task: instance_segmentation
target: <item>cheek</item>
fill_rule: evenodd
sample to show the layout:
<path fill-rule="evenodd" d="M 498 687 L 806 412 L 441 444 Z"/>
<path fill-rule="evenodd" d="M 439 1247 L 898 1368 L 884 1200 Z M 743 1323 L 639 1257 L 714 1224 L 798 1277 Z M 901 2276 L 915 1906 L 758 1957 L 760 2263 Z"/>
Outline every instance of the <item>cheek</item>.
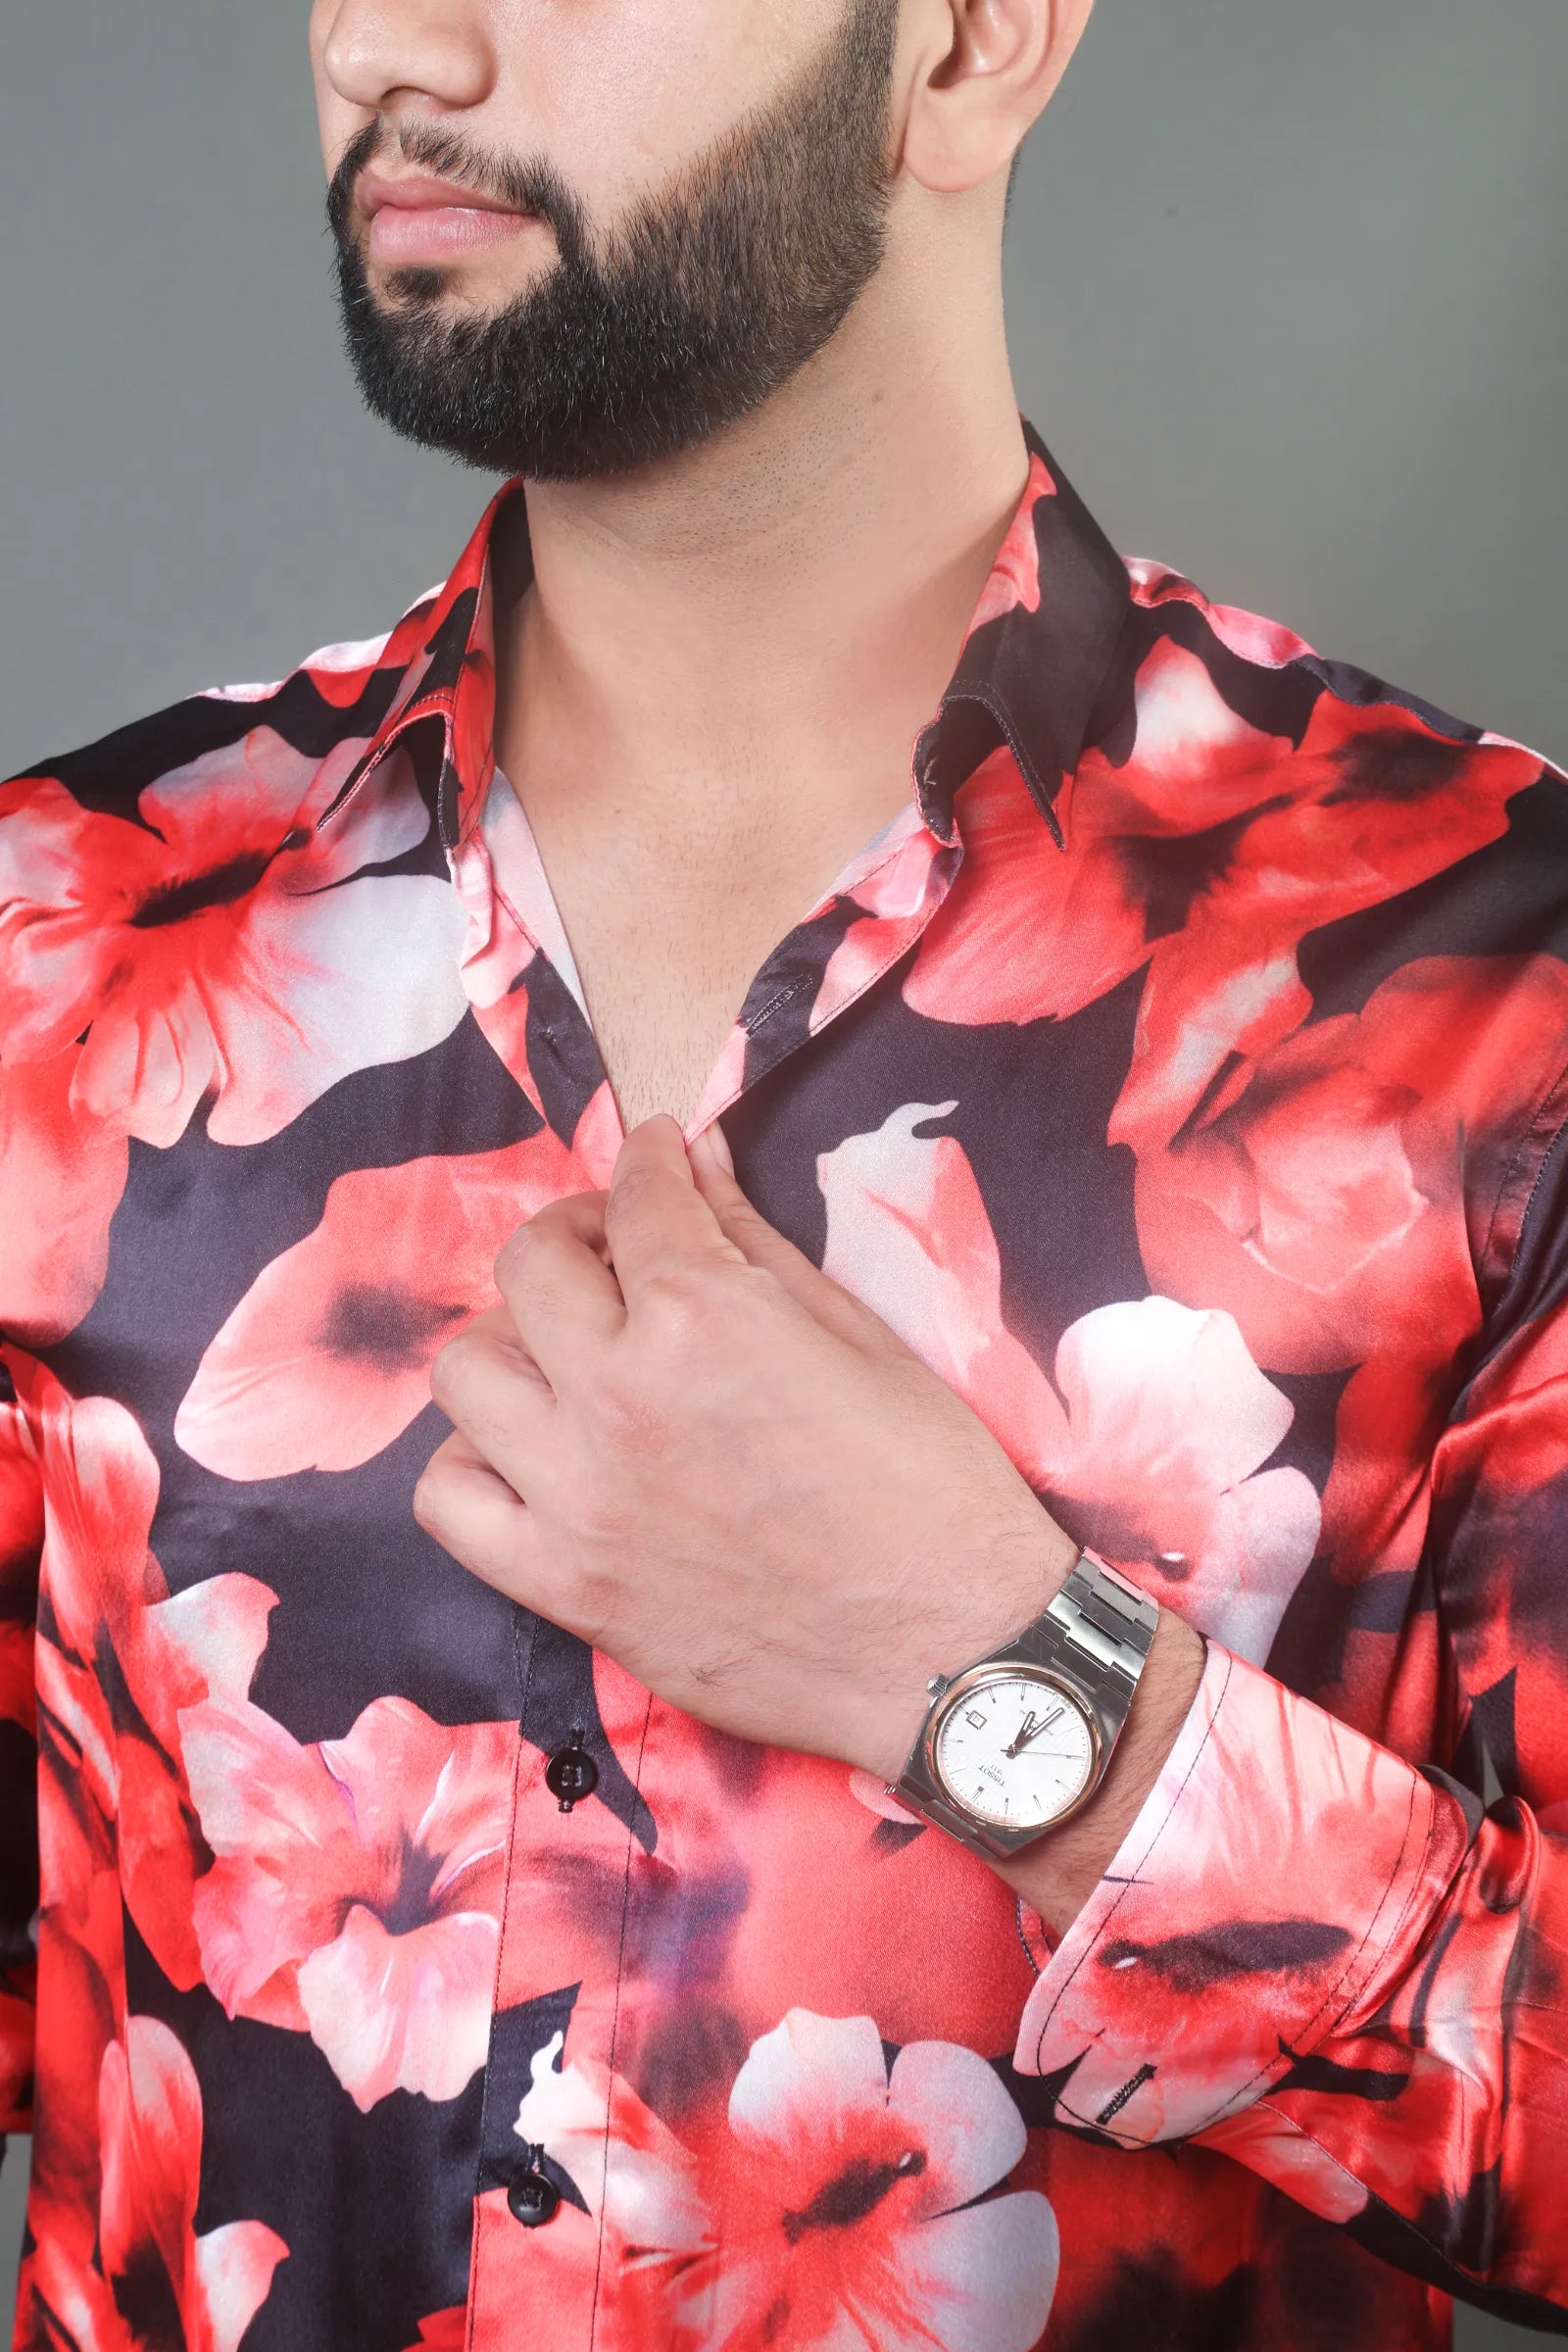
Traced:
<path fill-rule="evenodd" d="M 776 0 L 578 0 L 571 10 L 552 12 L 549 26 L 510 44 L 505 108 L 520 131 L 507 142 L 520 149 L 536 141 L 599 218 L 612 216 L 628 202 L 666 181 L 776 91 L 789 70 L 789 51 L 809 46 L 792 12 L 780 12 Z M 814 18 L 817 0 L 798 12 Z"/>

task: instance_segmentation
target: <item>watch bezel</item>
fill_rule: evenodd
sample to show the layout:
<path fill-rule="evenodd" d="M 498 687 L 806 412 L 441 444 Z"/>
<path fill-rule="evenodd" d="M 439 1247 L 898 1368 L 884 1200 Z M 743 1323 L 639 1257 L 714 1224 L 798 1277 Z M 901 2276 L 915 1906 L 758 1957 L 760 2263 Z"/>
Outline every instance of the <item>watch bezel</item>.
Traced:
<path fill-rule="evenodd" d="M 1100 1710 L 1093 1696 L 1067 1671 L 1043 1665 L 1032 1657 L 994 1655 L 971 1665 L 952 1680 L 930 1711 L 920 1741 L 921 1763 L 937 1796 L 988 1838 L 1023 1842 L 1055 1829 L 1083 1807 L 1095 1793 L 1103 1772 L 1104 1740 Z M 954 1707 L 978 1687 L 1000 1682 L 1028 1681 L 1057 1693 L 1073 1705 L 1088 1727 L 1091 1754 L 1085 1785 L 1067 1804 L 1038 1822 L 1011 1824 L 992 1821 L 975 1811 L 951 1786 L 938 1761 L 937 1744 L 942 1729 Z"/>

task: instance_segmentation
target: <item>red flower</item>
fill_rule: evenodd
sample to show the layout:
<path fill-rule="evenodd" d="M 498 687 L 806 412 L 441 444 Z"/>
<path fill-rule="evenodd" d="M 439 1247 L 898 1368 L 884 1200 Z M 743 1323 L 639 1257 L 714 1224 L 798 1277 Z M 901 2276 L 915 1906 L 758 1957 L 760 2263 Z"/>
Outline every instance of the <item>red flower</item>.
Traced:
<path fill-rule="evenodd" d="M 1293 1405 L 1259 1371 L 1231 1315 L 1157 1297 L 1112 1303 L 1081 1318 L 1061 1336 L 1054 1361 L 1054 1386 L 1002 1319 L 1000 1255 L 969 1161 L 956 1138 L 916 1136 L 915 1127 L 950 1113 L 952 1104 L 904 1104 L 871 1133 L 850 1138 L 817 1163 L 828 1222 L 823 1267 L 875 1309 L 979 1414 L 1075 1537 L 1107 1554 L 1160 1598 L 1238 1652 L 1260 1662 L 1316 1544 L 1320 1515 L 1317 1494 L 1301 1471 L 1264 1468 L 1294 1421 Z"/>
<path fill-rule="evenodd" d="M 1040 606 L 1039 550 L 1034 510 L 1042 498 L 1056 496 L 1056 485 L 1040 456 L 1032 453 L 1025 488 L 966 627 L 966 639 L 988 622 L 1020 607 L 1034 613 Z"/>
<path fill-rule="evenodd" d="M 1016 2108 L 989 2064 L 962 2045 L 933 2040 L 905 2046 L 889 2069 L 877 2025 L 869 2017 L 827 2019 L 797 2009 L 754 2043 L 732 2086 L 727 2114 L 699 2145 L 683 2142 L 616 2077 L 592 2064 L 556 2071 L 560 2034 L 536 2058 L 514 2130 L 564 2167 L 589 2209 L 564 2204 L 537 2244 L 518 2250 L 481 2203 L 478 2272 L 523 2332 L 545 2340 L 598 2292 L 600 2337 L 609 2352 L 833 2352 L 852 2343 L 865 2352 L 1023 2352 L 1037 2342 L 1052 2308 L 1058 2239 L 1050 2202 L 1036 2190 L 987 2197 L 1024 2154 L 1026 2134 Z"/>
<path fill-rule="evenodd" d="M 491 1267 L 502 1243 L 538 1208 L 575 1187 L 570 1154 L 547 1126 L 526 1141 L 498 1152 L 352 1171 L 331 1184 L 320 1224 L 263 1270 L 208 1348 L 175 1418 L 175 1438 L 188 1454 L 222 1477 L 251 1481 L 308 1469 L 344 1470 L 364 1462 L 392 1443 L 429 1401 L 428 1370 L 441 1345 L 496 1298 Z"/>
<path fill-rule="evenodd" d="M 1235 825 L 1287 787 L 1280 773 L 1289 743 L 1251 727 L 1221 701 L 1200 662 L 1178 646 L 1161 642 L 1144 663 L 1137 682 L 1138 733 L 1132 759 L 1121 768 L 1090 751 L 1056 804 L 1069 848 L 1059 849 L 1007 752 L 1000 749 L 959 788 L 954 808 L 963 844 L 963 862 L 940 915 L 927 932 L 904 984 L 905 1001 L 925 1018 L 971 1023 L 1065 1018 L 1129 976 L 1187 910 L 1167 908 L 1169 844 Z"/>
<path fill-rule="evenodd" d="M 48 1371 L 8 1350 L 21 1407 L 36 1429 L 45 1519 L 36 1653 L 41 1773 L 39 1803 L 43 1902 L 69 1913 L 79 1907 L 98 1870 L 113 1869 L 138 1930 L 172 1982 L 187 1990 L 201 1979 L 189 1904 L 202 1848 L 181 1770 L 177 1720 L 180 1708 L 215 1695 L 244 1696 L 259 1663 L 275 1595 L 253 1578 L 227 1573 L 171 1595 L 147 1541 L 159 1487 L 156 1464 L 131 1415 L 108 1397 L 74 1399 Z"/>
<path fill-rule="evenodd" d="M 183 1712 L 181 1723 L 186 1768 L 204 1835 L 218 1860 L 194 1890 L 194 1909 L 205 1978 L 227 2011 L 309 2033 L 362 2111 L 399 2087 L 441 2101 L 457 2095 L 484 2061 L 488 2040 L 517 1738 L 512 1722 L 444 1728 L 402 1697 L 384 1697 L 366 1707 L 346 1739 L 303 1746 L 254 1705 L 206 1703 Z"/>
<path fill-rule="evenodd" d="M 99 2122 L 99 2089 L 104 2054 L 123 2029 L 126 2007 L 124 1964 L 124 1908 L 111 1854 L 98 1853 L 73 1882 L 69 1905 L 46 1892 L 38 1923 L 38 1975 L 41 1992 L 37 2029 L 35 2120 L 29 2190 L 29 2212 L 35 2236 L 59 2241 L 86 2260 L 96 2244 L 102 2167 Z"/>
<path fill-rule="evenodd" d="M 0 968 L 6 971 L 9 1061 L 51 1060 L 86 1032 L 70 1098 L 79 1110 L 155 1145 L 172 1145 L 205 1096 L 215 1098 L 208 1132 L 219 1142 L 247 1145 L 273 1135 L 349 1071 L 427 1051 L 448 1034 L 465 1011 L 457 965 L 463 915 L 445 879 L 360 872 L 416 847 L 430 820 L 392 756 L 319 835 L 302 811 L 308 795 L 319 802 L 346 774 L 360 747 L 345 742 L 324 768 L 261 726 L 244 740 L 166 775 L 139 795 L 140 824 L 87 810 L 52 777 L 23 779 L 0 792 Z"/>
<path fill-rule="evenodd" d="M 74 1045 L 42 1060 L 0 1065 L 0 1229 L 7 1239 L 0 1259 L 0 1326 L 19 1340 L 38 1346 L 58 1340 L 81 1321 L 97 1298 L 106 1272 L 111 1218 L 123 1191 L 129 1147 L 123 1127 L 89 1115 L 74 1099 L 83 1050 Z"/>
<path fill-rule="evenodd" d="M 1299 1027 L 1311 1009 L 1296 957 L 1304 933 L 1390 900 L 1430 879 L 1506 833 L 1509 801 L 1542 774 L 1541 760 L 1513 745 L 1457 743 L 1437 735 L 1416 715 L 1392 703 L 1361 708 L 1325 692 L 1318 700 L 1299 749 L 1277 759 L 1258 778 L 1267 792 L 1233 834 L 1222 827 L 1195 847 L 1194 890 L 1184 923 L 1154 944 L 1132 1068 L 1108 1130 L 1109 1142 L 1128 1142 L 1138 1152 L 1172 1136 L 1200 1104 L 1234 1053 L 1255 1058 Z M 1103 788 L 1097 756 L 1078 772 L 1074 825 Z M 1187 663 L 1191 697 L 1218 702 L 1195 657 L 1166 655 Z M 1145 745 L 1141 674 L 1139 746 L 1122 776 L 1140 790 Z"/>
<path fill-rule="evenodd" d="M 1149 1134 L 1141 1144 L 1137 1205 L 1142 1255 L 1155 1283 L 1233 1312 L 1258 1361 L 1287 1370 L 1332 1370 L 1378 1356 L 1408 1361 L 1424 1382 L 1473 1326 L 1478 1308 L 1465 1195 L 1469 1179 L 1491 1200 L 1488 1172 L 1555 1065 L 1568 1025 L 1568 974 L 1554 957 L 1428 958 L 1406 964 L 1376 989 L 1360 1011 L 1317 1021 L 1257 1056 L 1237 1055 L 1227 1082 L 1174 1138 Z"/>
<path fill-rule="evenodd" d="M 197 2235 L 193 2226 L 200 2184 L 202 2109 L 194 2069 L 170 2028 L 150 2018 L 132 2017 L 104 2052 L 99 2082 L 99 2129 L 103 2171 L 96 2258 L 51 2230 L 24 2265 L 19 2290 L 19 2341 L 46 2343 L 62 2352 L 236 2352 L 288 2249 L 276 2233 L 259 2222 L 233 2222 Z"/>
<path fill-rule="evenodd" d="M 467 2352 L 467 2313 L 466 2305 L 457 2305 L 420 2319 L 417 2342 L 407 2348 L 407 2352 Z"/>
<path fill-rule="evenodd" d="M 1541 774 L 1540 759 L 1511 745 L 1453 743 L 1394 702 L 1363 707 L 1321 693 L 1300 745 L 1255 728 L 1225 703 L 1200 657 L 1165 639 L 1147 656 L 1136 681 L 1136 738 L 1123 763 L 1089 750 L 1056 805 L 1068 847 L 1058 851 L 1007 756 L 999 753 L 960 788 L 956 804 L 965 861 L 905 982 L 906 1001 L 928 1018 L 975 1022 L 1067 1016 L 1149 961 L 1138 1053 L 1110 1138 L 1140 1144 L 1146 1129 L 1173 1133 L 1232 1050 L 1255 1053 L 1302 1021 L 1309 1007 L 1295 956 L 1304 932 L 1412 888 L 1506 831 L 1506 803 Z"/>
<path fill-rule="evenodd" d="M 973 1408 L 1027 1476 L 1058 1453 L 1066 1426 L 1062 1407 L 1043 1370 L 1002 1320 L 1000 1254 L 967 1155 L 956 1137 L 917 1137 L 915 1127 L 949 1116 L 956 1104 L 904 1103 L 875 1130 L 852 1137 L 817 1159 L 817 1177 L 827 1213 L 823 1270 L 866 1303 Z"/>

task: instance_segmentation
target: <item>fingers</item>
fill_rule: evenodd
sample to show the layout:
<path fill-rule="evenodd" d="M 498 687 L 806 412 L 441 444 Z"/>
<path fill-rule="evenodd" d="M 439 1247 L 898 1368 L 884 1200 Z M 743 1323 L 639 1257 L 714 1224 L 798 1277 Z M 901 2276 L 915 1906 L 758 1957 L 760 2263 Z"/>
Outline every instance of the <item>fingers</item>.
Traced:
<path fill-rule="evenodd" d="M 638 1298 L 657 1278 L 733 1262 L 735 1252 L 696 1185 L 679 1124 L 667 1114 L 659 1114 L 634 1128 L 617 1154 L 605 1210 L 606 1232 L 613 1267 L 629 1310 L 635 1312 Z"/>
<path fill-rule="evenodd" d="M 624 1296 L 610 1258 L 605 1217 L 606 1194 L 595 1190 L 562 1198 L 539 1210 L 507 1241 L 495 1261 L 495 1280 L 516 1335 L 553 1388 L 559 1391 L 592 1351 L 618 1336 L 626 1320 Z"/>
<path fill-rule="evenodd" d="M 690 1148 L 690 1160 L 699 1188 L 721 1232 L 753 1265 L 765 1268 L 817 1322 L 859 1348 L 903 1347 L 875 1313 L 821 1271 L 808 1255 L 775 1229 L 753 1204 L 736 1180 L 726 1141 L 715 1121 L 696 1138 Z"/>
<path fill-rule="evenodd" d="M 493 1467 L 517 1499 L 525 1500 L 548 1475 L 556 1452 L 555 1424 L 559 1409 L 552 1388 L 528 1349 L 518 1343 L 508 1309 L 501 1306 L 478 1317 L 438 1352 L 431 1369 L 430 1384 L 433 1399 L 478 1457 Z"/>
<path fill-rule="evenodd" d="M 529 1508 L 460 1432 L 447 1439 L 431 1458 L 416 1487 L 413 1507 L 416 1523 L 468 1570 L 524 1604 L 538 1585 L 537 1545 Z"/>

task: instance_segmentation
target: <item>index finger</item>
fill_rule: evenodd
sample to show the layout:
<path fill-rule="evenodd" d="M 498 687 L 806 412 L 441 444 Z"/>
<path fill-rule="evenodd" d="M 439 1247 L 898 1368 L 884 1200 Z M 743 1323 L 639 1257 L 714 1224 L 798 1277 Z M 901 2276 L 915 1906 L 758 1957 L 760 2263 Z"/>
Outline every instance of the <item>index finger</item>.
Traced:
<path fill-rule="evenodd" d="M 744 1262 L 695 1184 L 679 1123 L 662 1112 L 638 1124 L 624 1140 L 614 1164 L 605 1207 L 605 1230 L 613 1268 L 629 1309 L 652 1278 L 707 1265 Z"/>

